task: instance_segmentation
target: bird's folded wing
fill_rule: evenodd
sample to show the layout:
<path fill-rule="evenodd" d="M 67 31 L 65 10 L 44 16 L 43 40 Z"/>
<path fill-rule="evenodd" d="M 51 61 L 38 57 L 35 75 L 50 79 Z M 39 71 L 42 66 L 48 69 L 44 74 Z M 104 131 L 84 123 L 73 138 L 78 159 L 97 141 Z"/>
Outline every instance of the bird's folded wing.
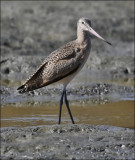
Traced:
<path fill-rule="evenodd" d="M 77 53 L 74 49 L 73 47 L 72 49 L 68 50 L 68 54 L 61 55 L 63 54 L 59 51 L 55 52 L 50 56 L 47 58 L 46 58 L 44 62 L 38 69 L 23 85 L 18 88 L 20 94 L 21 93 L 22 93 L 34 90 L 50 84 L 62 79 L 74 72 L 79 68 L 80 61 L 81 57 L 81 54 Z"/>
<path fill-rule="evenodd" d="M 42 87 L 58 81 L 77 71 L 80 66 L 82 55 L 78 54 L 77 53 L 75 57 L 73 54 L 73 58 L 69 58 L 69 57 L 62 59 L 61 59 L 55 63 L 50 66 L 49 66 L 44 70 L 43 74 L 45 78 L 43 81 L 43 82 L 40 86 Z"/>

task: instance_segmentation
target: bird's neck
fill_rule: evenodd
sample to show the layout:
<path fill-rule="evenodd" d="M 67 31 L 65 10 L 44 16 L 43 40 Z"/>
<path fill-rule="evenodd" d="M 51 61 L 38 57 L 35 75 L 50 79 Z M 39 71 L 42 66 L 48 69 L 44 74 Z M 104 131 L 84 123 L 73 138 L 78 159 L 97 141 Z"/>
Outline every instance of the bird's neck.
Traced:
<path fill-rule="evenodd" d="M 77 30 L 77 40 L 80 45 L 90 45 L 90 35 L 87 31 L 83 31 L 82 29 L 78 27 Z"/>

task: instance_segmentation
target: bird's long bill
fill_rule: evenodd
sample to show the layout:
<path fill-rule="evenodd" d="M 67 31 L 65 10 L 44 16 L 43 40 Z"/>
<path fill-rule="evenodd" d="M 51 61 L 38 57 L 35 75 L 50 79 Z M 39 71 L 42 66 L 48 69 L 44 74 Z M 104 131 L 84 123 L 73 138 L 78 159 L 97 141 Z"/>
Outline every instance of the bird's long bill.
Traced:
<path fill-rule="evenodd" d="M 112 45 L 112 44 L 104 39 L 97 33 L 90 27 L 89 28 L 89 32 L 100 39 L 104 41 L 110 45 Z"/>

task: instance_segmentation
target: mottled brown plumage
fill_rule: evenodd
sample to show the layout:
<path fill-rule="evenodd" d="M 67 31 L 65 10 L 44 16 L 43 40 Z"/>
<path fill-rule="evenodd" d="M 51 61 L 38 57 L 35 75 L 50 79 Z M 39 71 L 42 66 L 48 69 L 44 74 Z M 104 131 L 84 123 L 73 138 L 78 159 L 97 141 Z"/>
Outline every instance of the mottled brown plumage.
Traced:
<path fill-rule="evenodd" d="M 53 52 L 47 57 L 43 63 L 38 69 L 22 86 L 18 88 L 19 92 L 22 93 L 40 88 L 45 86 L 51 83 L 55 82 L 64 78 L 72 73 L 76 72 L 84 59 L 84 54 L 83 49 L 85 48 L 80 48 L 76 41 L 71 41 L 73 42 L 70 42 L 65 45 L 57 50 Z"/>

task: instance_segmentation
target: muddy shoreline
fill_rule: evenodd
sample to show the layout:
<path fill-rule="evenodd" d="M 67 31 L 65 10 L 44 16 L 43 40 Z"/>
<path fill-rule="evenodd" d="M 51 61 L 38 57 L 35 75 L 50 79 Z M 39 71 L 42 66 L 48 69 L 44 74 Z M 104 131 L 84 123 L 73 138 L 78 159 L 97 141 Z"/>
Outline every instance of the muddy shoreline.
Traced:
<path fill-rule="evenodd" d="M 77 105 L 85 103 L 86 104 L 97 104 L 97 103 L 101 104 L 105 104 L 111 102 L 120 100 L 125 98 L 130 99 L 134 99 L 134 87 L 132 86 L 121 86 L 113 84 L 100 83 L 96 83 L 89 85 L 75 86 L 73 82 L 73 84 L 67 88 L 67 94 L 70 100 L 71 105 L 72 101 Z M 1 86 L 1 103 L 3 107 L 7 104 L 9 103 L 13 104 L 16 103 L 16 106 L 20 107 L 22 106 L 23 108 L 24 103 L 28 105 L 31 105 L 30 101 L 31 101 L 33 105 L 37 106 L 45 103 L 49 105 L 53 105 L 53 101 L 54 103 L 59 103 L 59 101 L 62 91 L 62 86 L 56 85 L 58 86 L 53 85 L 55 86 L 51 86 L 33 91 L 22 95 L 17 92 L 16 87 L 12 88 L 13 87 L 5 87 Z"/>
<path fill-rule="evenodd" d="M 134 130 L 130 129 L 123 128 L 110 126 L 99 126 L 77 125 L 57 125 L 53 126 L 48 126 L 21 128 L 6 128 L 1 130 L 1 159 L 22 159 L 20 160 L 28 159 L 32 159 L 36 160 L 41 159 L 99 159 L 134 159 Z"/>

